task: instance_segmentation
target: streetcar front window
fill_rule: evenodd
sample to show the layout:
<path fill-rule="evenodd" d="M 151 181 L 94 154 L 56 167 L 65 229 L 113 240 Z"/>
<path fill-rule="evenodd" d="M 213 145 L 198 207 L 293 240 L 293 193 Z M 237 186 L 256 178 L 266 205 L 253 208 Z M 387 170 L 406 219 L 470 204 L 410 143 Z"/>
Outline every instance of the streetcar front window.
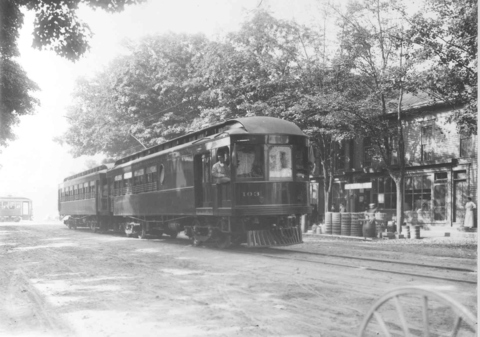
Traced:
<path fill-rule="evenodd" d="M 271 146 L 269 150 L 269 156 L 268 160 L 269 174 L 270 180 L 292 180 L 292 151 L 291 147 L 287 146 Z"/>
<path fill-rule="evenodd" d="M 236 161 L 235 165 L 236 173 L 237 180 L 249 180 L 253 178 L 260 180 L 264 178 L 264 149 L 263 145 L 243 144 L 236 144 L 235 152 Z"/>

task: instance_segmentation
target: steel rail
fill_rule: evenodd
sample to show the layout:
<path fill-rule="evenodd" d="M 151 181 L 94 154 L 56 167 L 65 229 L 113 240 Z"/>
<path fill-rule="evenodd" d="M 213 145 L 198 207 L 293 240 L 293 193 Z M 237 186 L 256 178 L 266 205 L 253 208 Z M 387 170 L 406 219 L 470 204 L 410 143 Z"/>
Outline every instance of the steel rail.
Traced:
<path fill-rule="evenodd" d="M 442 266 L 425 264 L 420 264 L 411 262 L 390 260 L 379 259 L 366 257 L 360 257 L 345 255 L 338 255 L 325 253 L 321 253 L 302 251 L 270 247 L 268 249 L 285 252 L 290 252 L 308 255 L 323 256 L 358 260 L 378 262 L 398 264 L 415 266 L 433 268 L 437 269 L 457 271 L 466 272 L 476 272 L 476 270 L 463 268 Z"/>
<path fill-rule="evenodd" d="M 473 284 L 477 285 L 477 281 L 464 280 L 460 279 L 448 278 L 430 275 L 411 273 L 407 272 L 395 271 L 385 269 L 368 267 L 355 266 L 344 264 L 330 262 L 309 260 L 307 259 L 302 259 L 289 257 L 285 257 L 273 255 L 265 254 L 260 254 L 260 256 L 277 259 L 291 260 L 311 263 L 328 265 L 345 267 L 350 268 L 366 270 L 379 272 L 383 272 L 395 274 L 411 276 L 442 280 L 455 282 L 459 282 Z"/>

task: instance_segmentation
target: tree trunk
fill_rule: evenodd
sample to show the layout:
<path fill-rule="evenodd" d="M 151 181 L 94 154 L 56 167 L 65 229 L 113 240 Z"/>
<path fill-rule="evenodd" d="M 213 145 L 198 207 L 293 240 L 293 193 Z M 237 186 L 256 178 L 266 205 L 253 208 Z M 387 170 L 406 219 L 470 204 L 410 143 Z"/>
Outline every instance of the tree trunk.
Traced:
<path fill-rule="evenodd" d="M 397 230 L 398 234 L 401 234 L 402 230 L 402 226 L 404 221 L 404 201 L 403 203 L 404 196 L 404 192 L 403 188 L 404 184 L 404 174 L 400 174 L 400 176 L 395 179 L 394 179 L 396 186 L 396 212 L 397 226 Z"/>
<path fill-rule="evenodd" d="M 324 199 L 325 213 L 328 212 L 330 212 L 331 205 L 330 190 L 327 190 L 325 187 L 324 192 Z"/>

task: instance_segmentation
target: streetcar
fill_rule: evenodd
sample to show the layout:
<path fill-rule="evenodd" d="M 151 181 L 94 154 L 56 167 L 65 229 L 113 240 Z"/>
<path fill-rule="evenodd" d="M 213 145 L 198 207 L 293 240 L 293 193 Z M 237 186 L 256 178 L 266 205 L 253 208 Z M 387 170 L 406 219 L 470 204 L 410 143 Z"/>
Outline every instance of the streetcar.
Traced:
<path fill-rule="evenodd" d="M 135 235 L 141 237 L 168 235 L 174 238 L 182 230 L 195 244 L 212 243 L 222 248 L 245 243 L 250 247 L 288 245 L 302 243 L 300 219 L 311 211 L 309 199 L 309 139 L 294 123 L 271 117 L 247 117 L 227 121 L 177 138 L 119 159 L 110 167 L 103 165 L 67 178 L 59 186 L 59 211 L 66 225 L 73 229 L 79 226 L 89 227 L 94 231 L 120 231 L 129 236 Z M 218 167 L 222 168 L 223 176 L 217 175 Z"/>
<path fill-rule="evenodd" d="M 16 197 L 9 195 L 10 196 L 0 197 L 0 222 L 13 221 L 18 222 L 22 220 L 33 220 L 33 212 L 32 203 L 31 199 L 23 197 Z"/>

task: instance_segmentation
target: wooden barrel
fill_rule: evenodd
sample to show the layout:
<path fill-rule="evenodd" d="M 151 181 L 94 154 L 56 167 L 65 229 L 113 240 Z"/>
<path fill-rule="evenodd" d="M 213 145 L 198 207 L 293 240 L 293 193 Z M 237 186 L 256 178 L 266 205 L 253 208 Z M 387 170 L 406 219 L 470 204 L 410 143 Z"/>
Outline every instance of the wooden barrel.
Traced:
<path fill-rule="evenodd" d="M 340 213 L 341 215 L 341 235 L 348 236 L 350 236 L 351 230 L 351 213 Z"/>
<path fill-rule="evenodd" d="M 351 213 L 351 227 L 350 236 L 354 236 L 361 237 L 362 235 L 362 223 L 360 220 L 360 214 L 356 213 Z"/>
<path fill-rule="evenodd" d="M 414 237 L 416 239 L 420 239 L 420 230 L 421 226 L 417 225 L 415 226 L 414 227 L 415 234 Z"/>
<path fill-rule="evenodd" d="M 376 224 L 375 220 L 370 218 L 366 218 L 369 220 L 365 221 L 364 220 L 363 229 L 363 235 L 365 238 L 368 237 L 370 238 L 375 237 L 376 233 L 376 227 L 375 229 Z"/>
<path fill-rule="evenodd" d="M 332 234 L 335 235 L 341 235 L 341 213 L 332 213 Z"/>
<path fill-rule="evenodd" d="M 332 234 L 332 212 L 326 212 L 325 215 L 325 234 Z"/>

